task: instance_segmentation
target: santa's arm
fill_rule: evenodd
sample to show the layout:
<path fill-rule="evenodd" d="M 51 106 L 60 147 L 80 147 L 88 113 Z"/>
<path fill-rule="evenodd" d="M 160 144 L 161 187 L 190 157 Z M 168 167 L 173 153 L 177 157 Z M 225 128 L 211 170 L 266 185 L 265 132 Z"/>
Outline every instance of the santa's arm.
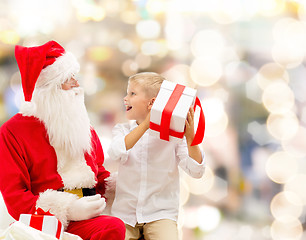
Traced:
<path fill-rule="evenodd" d="M 98 167 L 97 179 L 96 192 L 102 196 L 106 195 L 105 194 L 105 187 L 106 187 L 105 183 L 105 179 L 109 177 L 110 176 L 110 172 L 106 170 L 103 164 L 104 164 L 104 154 L 103 149 L 101 143 L 97 134 L 93 129 L 92 131 L 92 137 L 93 147 L 93 151 L 95 151 L 95 154 L 94 154 L 96 158 L 95 160 Z"/>
<path fill-rule="evenodd" d="M 0 167 L 1 171 L 0 178 L 0 189 L 8 211 L 12 217 L 18 220 L 21 213 L 35 213 L 35 206 L 38 196 L 34 195 L 31 191 L 31 185 L 30 178 L 27 165 L 23 157 L 24 155 L 22 149 L 14 137 L 8 129 L 1 128 L 0 137 Z"/>
<path fill-rule="evenodd" d="M 49 211 L 57 217 L 63 224 L 66 227 L 69 221 L 68 217 L 69 209 L 72 203 L 76 201 L 77 199 L 76 195 L 55 190 L 49 189 L 39 194 L 33 194 L 31 186 L 31 178 L 29 172 L 32 163 L 26 161 L 26 154 L 14 135 L 7 128 L 2 128 L 0 135 L 0 167 L 1 171 L 0 176 L 0 189 L 8 211 L 11 216 L 18 221 L 20 214 L 34 214 L 37 207 L 39 207 L 46 211 Z"/>

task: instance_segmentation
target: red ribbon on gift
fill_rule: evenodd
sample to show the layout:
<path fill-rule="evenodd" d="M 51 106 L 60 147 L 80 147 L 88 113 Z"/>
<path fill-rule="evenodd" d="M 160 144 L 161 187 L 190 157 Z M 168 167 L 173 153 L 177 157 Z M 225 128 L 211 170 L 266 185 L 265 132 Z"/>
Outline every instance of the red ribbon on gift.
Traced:
<path fill-rule="evenodd" d="M 164 140 L 169 141 L 169 136 L 173 136 L 179 138 L 183 138 L 184 134 L 184 132 L 178 132 L 170 129 L 170 123 L 172 115 L 172 113 L 180 98 L 183 93 L 185 86 L 178 84 L 177 83 L 162 113 L 161 120 L 161 124 L 159 125 L 152 122 L 150 122 L 150 128 L 153 130 L 160 132 L 160 139 Z M 191 146 L 200 144 L 202 141 L 204 137 L 205 127 L 205 119 L 202 107 L 199 99 L 197 96 L 195 102 L 194 107 L 194 111 L 198 105 L 200 108 L 200 114 L 199 121 L 196 133 L 192 143 Z"/>
<path fill-rule="evenodd" d="M 47 211 L 47 212 L 40 208 L 38 208 L 35 213 L 31 217 L 29 226 L 30 226 L 38 230 L 42 231 L 43 225 L 43 219 L 41 217 L 45 215 L 50 216 L 55 216 L 49 212 L 51 211 Z M 57 231 L 56 234 L 56 238 L 60 239 L 62 225 L 60 221 L 58 221 Z"/>
<path fill-rule="evenodd" d="M 168 141 L 169 141 L 169 139 L 170 131 L 169 133 L 170 127 L 170 123 L 172 115 L 172 113 L 184 90 L 185 88 L 185 86 L 177 84 L 174 89 L 162 113 L 161 119 L 161 123 L 160 125 L 161 129 L 160 134 L 160 139 L 162 139 Z"/>
<path fill-rule="evenodd" d="M 203 141 L 205 129 L 205 120 L 204 113 L 202 108 L 201 103 L 198 97 L 196 97 L 194 107 L 194 111 L 195 111 L 197 106 L 200 107 L 200 113 L 198 125 L 195 135 L 195 136 L 191 145 L 192 146 L 200 144 Z"/>

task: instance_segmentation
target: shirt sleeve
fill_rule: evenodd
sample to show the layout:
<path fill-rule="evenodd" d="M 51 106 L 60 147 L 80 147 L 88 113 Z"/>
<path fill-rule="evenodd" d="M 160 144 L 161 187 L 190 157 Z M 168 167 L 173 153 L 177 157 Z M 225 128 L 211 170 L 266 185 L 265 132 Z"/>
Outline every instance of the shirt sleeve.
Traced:
<path fill-rule="evenodd" d="M 188 155 L 188 149 L 187 144 L 185 138 L 177 144 L 176 149 L 176 155 L 178 162 L 179 160 L 179 165 L 186 173 L 192 177 L 197 178 L 201 178 L 203 175 L 205 171 L 205 166 L 204 155 L 203 151 L 201 151 L 202 157 L 202 163 L 200 164 L 195 160 Z"/>
<path fill-rule="evenodd" d="M 15 136 L 6 128 L 2 127 L 0 134 L 0 167 L 1 171 L 0 176 L 0 189 L 8 211 L 12 217 L 18 220 L 21 213 L 25 213 L 32 214 L 35 212 L 35 207 L 38 196 L 33 194 L 31 190 L 31 181 L 28 168 L 26 161 L 26 155 L 19 144 Z"/>
<path fill-rule="evenodd" d="M 116 124 L 112 131 L 112 141 L 108 150 L 108 155 L 109 153 L 110 160 L 119 161 L 120 159 L 121 163 L 122 163 L 126 162 L 128 158 L 128 154 L 129 150 L 126 150 L 125 141 L 125 137 L 128 133 L 127 128 L 126 130 L 123 124 Z"/>

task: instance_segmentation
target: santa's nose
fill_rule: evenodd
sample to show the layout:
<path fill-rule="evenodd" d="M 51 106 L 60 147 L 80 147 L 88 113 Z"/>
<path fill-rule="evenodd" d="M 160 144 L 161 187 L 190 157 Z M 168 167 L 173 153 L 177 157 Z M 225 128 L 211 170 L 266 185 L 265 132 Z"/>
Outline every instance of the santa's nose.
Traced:
<path fill-rule="evenodd" d="M 70 79 L 66 81 L 62 84 L 62 88 L 63 90 L 67 90 L 71 89 L 75 87 L 79 87 L 80 86 L 78 82 L 78 80 L 73 77 L 70 78 Z"/>

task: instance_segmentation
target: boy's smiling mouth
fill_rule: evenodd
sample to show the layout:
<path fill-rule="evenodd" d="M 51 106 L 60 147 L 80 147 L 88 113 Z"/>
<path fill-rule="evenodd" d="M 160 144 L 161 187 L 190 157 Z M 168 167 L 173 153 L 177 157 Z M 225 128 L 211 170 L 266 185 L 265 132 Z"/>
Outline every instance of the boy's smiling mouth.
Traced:
<path fill-rule="evenodd" d="M 132 106 L 126 106 L 126 111 L 128 111 L 132 109 Z"/>

